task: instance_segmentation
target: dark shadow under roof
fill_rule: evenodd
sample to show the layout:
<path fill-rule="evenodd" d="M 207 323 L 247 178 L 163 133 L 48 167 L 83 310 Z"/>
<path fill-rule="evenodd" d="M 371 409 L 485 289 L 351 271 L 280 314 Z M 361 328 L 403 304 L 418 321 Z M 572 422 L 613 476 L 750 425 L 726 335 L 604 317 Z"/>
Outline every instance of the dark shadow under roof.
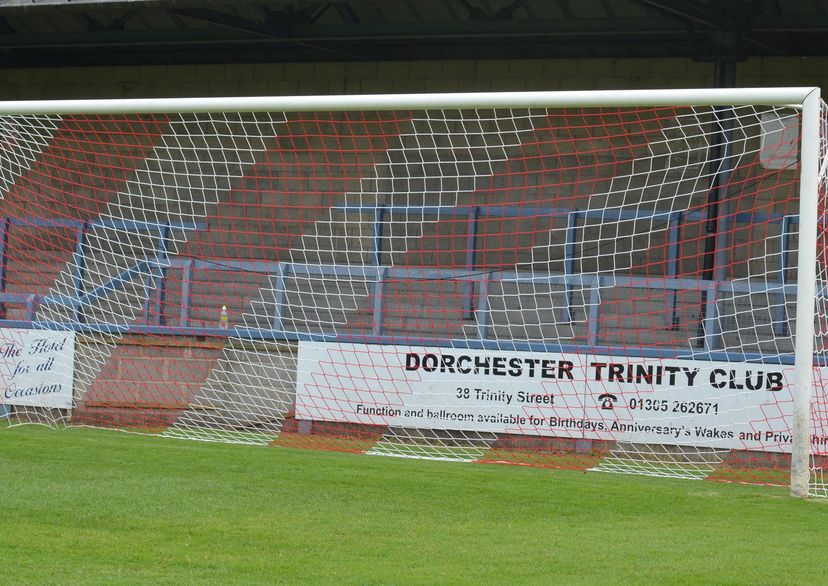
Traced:
<path fill-rule="evenodd" d="M 354 0 L 338 2 L 292 1 L 146 0 L 9 0 L 0 2 L 0 56 L 5 66 L 318 61 L 336 60 L 355 61 L 490 58 L 688 57 L 705 61 L 721 58 L 736 60 L 751 56 L 828 56 L 828 0 Z"/>

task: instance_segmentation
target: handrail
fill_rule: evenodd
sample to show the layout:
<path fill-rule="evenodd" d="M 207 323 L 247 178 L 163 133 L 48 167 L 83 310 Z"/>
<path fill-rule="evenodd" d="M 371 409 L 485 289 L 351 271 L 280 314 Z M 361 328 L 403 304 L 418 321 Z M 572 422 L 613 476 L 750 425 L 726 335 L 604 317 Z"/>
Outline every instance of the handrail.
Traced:
<path fill-rule="evenodd" d="M 561 286 L 565 289 L 569 311 L 574 287 L 584 289 L 588 304 L 588 344 L 593 348 L 599 340 L 600 291 L 612 287 L 655 289 L 667 291 L 698 291 L 705 294 L 701 319 L 703 335 L 701 339 L 703 352 L 718 352 L 722 344 L 716 326 L 718 318 L 718 298 L 723 295 L 767 293 L 778 296 L 773 323 L 775 333 L 780 336 L 787 331 L 784 297 L 796 293 L 796 286 L 788 282 L 791 226 L 799 220 L 796 216 L 760 213 L 737 213 L 730 217 L 738 223 L 771 222 L 780 224 L 781 237 L 779 277 L 775 282 L 742 280 L 716 281 L 679 277 L 679 232 L 682 222 L 703 220 L 703 212 L 610 209 L 602 210 L 578 210 L 543 207 L 489 206 L 416 207 L 358 205 L 333 208 L 346 212 L 374 212 L 374 264 L 363 266 L 169 257 L 167 241 L 172 230 L 203 230 L 207 225 L 199 223 L 172 224 L 104 218 L 93 220 L 65 218 L 4 218 L 5 235 L 0 240 L 0 285 L 7 266 L 6 251 L 10 227 L 64 227 L 78 231 L 75 257 L 75 293 L 71 295 L 8 294 L 0 290 L 0 308 L 10 304 L 26 304 L 25 320 L 0 320 L 0 327 L 15 323 L 29 323 L 31 327 L 45 327 L 36 317 L 39 305 L 59 304 L 75 309 L 75 321 L 61 326 L 82 331 L 111 331 L 135 333 L 214 335 L 227 336 L 229 331 L 210 327 L 192 327 L 189 322 L 193 272 L 199 270 L 241 271 L 273 275 L 274 307 L 271 330 L 240 328 L 233 330 L 237 335 L 283 339 L 300 339 L 304 334 L 283 330 L 286 279 L 304 276 L 335 277 L 374 282 L 371 335 L 364 339 L 390 339 L 383 335 L 383 285 L 388 281 L 449 280 L 465 282 L 464 316 L 477 319 L 477 341 L 486 341 L 492 324 L 488 295 L 494 282 L 529 283 Z M 574 251 L 579 218 L 622 220 L 657 219 L 668 223 L 668 274 L 662 278 L 575 273 Z M 563 273 L 539 273 L 519 270 L 488 270 L 474 266 L 479 219 L 493 216 L 510 217 L 527 215 L 547 215 L 567 218 L 567 238 Z M 468 218 L 468 248 L 465 268 L 394 267 L 382 265 L 382 225 L 388 212 L 411 212 Z M 83 292 L 83 273 L 87 255 L 86 234 L 94 228 L 159 231 L 161 238 L 153 257 L 141 260 L 91 291 Z M 144 323 L 127 325 L 85 323 L 84 308 L 141 275 L 145 282 Z M 168 326 L 163 312 L 168 287 L 166 273 L 170 270 L 182 270 L 178 326 Z M 673 295 L 666 296 L 674 317 L 677 310 Z M 353 340 L 355 335 L 344 334 L 333 338 Z M 153 324 L 148 321 L 153 308 L 156 315 Z M 642 349 L 661 353 L 668 349 Z M 157 291 L 154 300 L 149 300 L 153 289 Z M 326 340 L 332 337 L 328 334 L 319 334 Z M 823 295 L 828 285 L 822 284 Z"/>
<path fill-rule="evenodd" d="M 298 276 L 356 278 L 380 285 L 389 281 L 434 280 L 464 282 L 477 285 L 478 293 L 476 301 L 477 337 L 463 340 L 414 336 L 410 338 L 418 343 L 472 348 L 492 343 L 502 349 L 513 344 L 515 348 L 551 349 L 599 348 L 597 326 L 600 308 L 600 291 L 616 287 L 671 291 L 714 291 L 717 295 L 709 295 L 710 300 L 719 298 L 721 294 L 738 295 L 765 294 L 796 295 L 796 285 L 744 280 L 715 282 L 701 279 L 637 277 L 589 274 L 571 275 L 550 273 L 541 275 L 527 271 L 470 271 L 463 269 L 446 269 L 378 266 L 356 266 L 255 261 L 238 261 L 226 262 L 175 258 L 168 261 L 167 269 L 193 270 L 203 268 L 254 271 L 276 276 L 273 290 L 275 306 L 271 329 L 239 326 L 229 330 L 212 327 L 194 327 L 181 320 L 178 326 L 139 324 L 119 324 L 72 322 L 49 323 L 36 320 L 37 307 L 50 301 L 46 296 L 0 293 L 0 303 L 27 303 L 26 320 L 0 320 L 0 327 L 24 327 L 70 329 L 83 332 L 130 333 L 139 334 L 225 336 L 231 334 L 245 339 L 314 340 L 379 343 L 401 343 L 402 337 L 383 335 L 382 318 L 382 296 L 375 293 L 371 334 L 337 333 L 304 333 L 285 329 L 282 321 L 288 288 L 284 280 Z M 568 345 L 546 342 L 491 340 L 487 334 L 491 323 L 488 296 L 493 284 L 498 283 L 527 283 L 578 287 L 589 291 L 588 345 Z M 701 349 L 679 348 L 637 348 L 642 355 L 675 356 L 689 352 L 696 356 L 721 356 L 720 344 L 705 337 Z M 703 320 L 717 319 L 715 301 Z M 181 317 L 189 312 L 182 306 L 190 304 L 187 296 L 182 295 Z M 821 284 L 820 295 L 828 296 L 828 281 Z M 751 359 L 759 359 L 760 355 L 751 355 Z"/>

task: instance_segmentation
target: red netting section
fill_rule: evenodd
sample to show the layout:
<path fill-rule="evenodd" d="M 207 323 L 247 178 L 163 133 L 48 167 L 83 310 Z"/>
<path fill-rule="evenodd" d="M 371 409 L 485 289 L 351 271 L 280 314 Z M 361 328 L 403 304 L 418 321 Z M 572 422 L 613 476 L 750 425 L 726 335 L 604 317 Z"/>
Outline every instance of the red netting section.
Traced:
<path fill-rule="evenodd" d="M 157 431 L 178 437 L 321 448 L 403 456 L 530 464 L 671 476 L 785 483 L 789 466 L 799 201 L 798 113 L 785 107 L 438 111 L 422 112 L 199 114 L 11 118 L 4 123 L 1 282 L 7 354 L 43 342 L 61 365 L 32 374 L 45 361 L 7 357 L 5 412 L 15 421 L 46 420 Z M 815 470 L 825 452 L 824 397 L 818 389 L 814 410 Z M 53 390 L 56 379 L 72 387 L 67 397 Z"/>

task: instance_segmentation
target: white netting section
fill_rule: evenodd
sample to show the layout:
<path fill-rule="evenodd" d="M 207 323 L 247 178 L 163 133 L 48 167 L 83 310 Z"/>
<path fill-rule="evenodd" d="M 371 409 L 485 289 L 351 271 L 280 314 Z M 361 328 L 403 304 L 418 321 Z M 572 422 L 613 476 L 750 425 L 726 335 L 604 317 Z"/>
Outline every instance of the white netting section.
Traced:
<path fill-rule="evenodd" d="M 342 192 L 327 211 L 320 214 L 300 238 L 298 247 L 285 252 L 290 263 L 268 278 L 268 285 L 258 290 L 259 297 L 242 316 L 242 323 L 249 328 L 277 328 L 293 335 L 350 335 L 349 320 L 376 291 L 383 271 L 377 269 L 378 254 L 387 254 L 391 259 L 406 255 L 410 243 L 422 238 L 426 225 L 439 222 L 442 215 L 451 214 L 460 205 L 469 205 L 481 183 L 509 158 L 508 152 L 521 146 L 521 138 L 533 131 L 532 120 L 545 114 L 513 111 L 503 113 L 442 111 L 414 115 L 389 143 L 364 176 L 358 179 L 358 190 Z M 294 410 L 297 365 L 292 356 L 285 357 L 281 341 L 262 341 L 259 349 L 247 350 L 244 338 L 234 336 L 192 406 L 167 433 L 178 436 L 207 435 L 211 438 L 238 438 L 237 427 L 242 426 L 258 430 L 243 437 L 248 441 L 267 444 L 280 432 L 284 415 Z M 377 212 L 387 208 L 389 216 L 384 249 L 376 250 Z M 413 444 L 407 441 L 400 449 L 409 450 Z M 336 266 L 348 268 L 337 272 Z"/>
<path fill-rule="evenodd" d="M 799 110 L 789 107 L 732 107 L 440 109 L 416 111 L 2 117 L 0 121 L 0 187 L 3 195 L 1 267 L 5 389 L 0 414 L 14 422 L 66 422 L 150 430 L 182 438 L 323 448 L 410 457 L 522 463 L 688 478 L 720 478 L 785 484 L 789 467 L 799 212 Z M 825 496 L 826 403 L 818 365 L 814 401 L 813 492 Z M 823 355 L 825 278 L 824 246 L 818 250 L 817 356 Z"/>
<path fill-rule="evenodd" d="M 828 394 L 825 389 L 828 379 L 825 366 L 828 361 L 828 348 L 825 343 L 828 339 L 828 222 L 825 215 L 828 208 L 828 151 L 828 107 L 823 103 L 821 109 L 820 141 L 819 200 L 817 238 L 817 279 L 815 311 L 815 344 L 814 395 L 811 414 L 814 430 L 811 448 L 811 478 L 808 490 L 812 496 L 828 497 L 828 421 Z"/>

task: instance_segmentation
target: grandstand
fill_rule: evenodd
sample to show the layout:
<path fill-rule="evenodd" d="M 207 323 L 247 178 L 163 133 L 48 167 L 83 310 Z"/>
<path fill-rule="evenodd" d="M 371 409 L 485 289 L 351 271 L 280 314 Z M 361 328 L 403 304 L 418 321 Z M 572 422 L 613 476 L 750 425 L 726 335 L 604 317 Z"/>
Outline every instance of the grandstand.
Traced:
<path fill-rule="evenodd" d="M 796 112 L 762 104 L 725 111 L 687 107 L 462 107 L 187 113 L 179 111 L 8 116 L 3 122 L 0 281 L 3 324 L 12 332 L 42 328 L 76 332 L 72 408 L 0 407 L 12 419 L 124 427 L 179 436 L 475 460 L 494 459 L 588 468 L 620 450 L 650 473 L 708 478 L 732 461 L 750 460 L 751 479 L 763 480 L 768 459 L 775 473 L 786 465 L 786 441 L 769 438 L 761 460 L 720 443 L 701 442 L 691 455 L 654 442 L 619 448 L 624 442 L 569 433 L 556 436 L 411 426 L 388 420 L 332 420 L 328 406 L 298 404 L 296 390 L 321 366 L 302 368 L 302 348 L 325 343 L 613 356 L 642 360 L 686 359 L 789 365 L 793 362 L 798 245 L 796 136 L 784 135 Z M 56 2 L 26 11 L 21 2 L 7 8 L 7 55 L 24 67 L 6 71 L 7 97 L 34 98 L 83 92 L 77 72 L 104 77 L 88 97 L 202 93 L 273 93 L 272 88 L 293 88 L 295 94 L 444 89 L 534 87 L 736 84 L 737 60 L 748 46 L 768 83 L 773 39 L 813 21 L 799 48 L 818 34 L 819 15 L 790 7 L 784 15 L 757 13 L 735 41 L 721 34 L 739 3 L 720 10 L 692 2 L 681 15 L 670 2 L 625 2 L 614 13 L 596 5 L 581 13 L 574 3 L 517 2 L 454 13 L 438 2 L 419 20 L 408 2 L 395 15 L 357 3 L 319 8 L 316 19 L 287 23 L 305 48 L 290 47 L 293 66 L 266 62 L 287 43 L 271 30 L 282 16 L 254 3 L 222 5 L 122 2 Z M 448 52 L 484 16 L 527 44 L 524 51 L 505 47 Z M 365 50 L 366 26 L 416 31 L 398 42 L 383 41 L 388 61 L 351 63 L 348 51 Z M 676 73 L 656 82 L 642 81 L 635 67 L 658 70 L 658 55 L 672 47 Z M 442 39 L 422 54 L 446 59 L 411 63 L 412 41 L 431 41 L 426 25 L 444 26 Z M 569 60 L 560 45 L 576 29 L 601 41 L 568 49 L 606 61 Z M 615 40 L 619 30 L 638 22 L 658 34 L 638 35 L 630 61 Z M 185 40 L 173 66 L 145 45 L 152 39 L 172 42 L 176 34 Z M 55 82 L 46 80 L 54 71 L 31 68 L 40 53 L 60 64 L 75 60 Z M 704 24 L 693 55 L 676 23 Z M 775 405 L 761 417 L 773 430 L 790 406 Z M 49 33 L 76 40 L 62 56 L 56 54 Z M 809 75 L 801 60 L 784 81 L 793 86 Z M 253 60 L 257 67 L 223 64 L 237 55 Z M 214 42 L 205 53 L 191 40 L 206 36 Z M 320 47 L 309 42 L 326 38 L 336 26 L 341 34 Z M 128 31 L 121 46 L 111 40 L 116 30 Z M 764 141 L 775 132 L 784 137 L 769 149 Z M 550 41 L 553 53 L 536 55 Z M 219 318 L 226 305 L 229 329 Z"/>

